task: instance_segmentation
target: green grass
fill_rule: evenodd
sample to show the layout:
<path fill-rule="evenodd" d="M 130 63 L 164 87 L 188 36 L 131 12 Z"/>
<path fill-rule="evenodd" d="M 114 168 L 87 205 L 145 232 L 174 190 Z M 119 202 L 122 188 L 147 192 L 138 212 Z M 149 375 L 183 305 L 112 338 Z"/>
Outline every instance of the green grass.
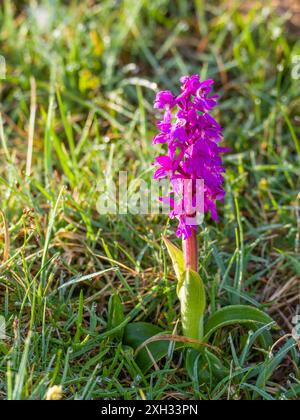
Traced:
<path fill-rule="evenodd" d="M 289 30 L 288 17 L 259 6 L 244 15 L 239 9 L 240 2 L 206 2 L 201 0 L 39 1 L 40 5 L 49 3 L 49 26 L 36 20 L 34 2 L 16 2 L 4 0 L 0 13 L 0 53 L 6 58 L 7 78 L 1 81 L 0 168 L 1 217 L 0 312 L 6 319 L 8 340 L 0 343 L 0 399 L 44 399 L 49 386 L 62 385 L 65 399 L 123 398 L 128 399 L 298 399 L 300 392 L 299 363 L 296 344 L 290 337 L 299 297 L 300 259 L 299 158 L 300 108 L 299 103 L 300 81 L 291 77 L 293 56 L 300 55 L 299 37 Z M 172 353 L 144 375 L 135 362 L 132 351 L 107 329 L 109 297 L 115 292 L 122 298 L 126 320 L 152 322 L 167 331 L 174 331 L 180 314 L 174 274 L 161 239 L 162 232 L 174 239 L 175 225 L 163 216 L 100 216 L 96 209 L 100 189 L 107 175 L 114 177 L 121 170 L 129 170 L 129 181 L 139 177 L 149 181 L 152 175 L 151 164 L 156 153 L 150 142 L 156 130 L 152 103 L 156 88 L 178 90 L 178 79 L 184 73 L 196 73 L 215 78 L 222 96 L 216 116 L 225 128 L 225 141 L 233 150 L 226 158 L 226 203 L 220 206 L 221 222 L 218 226 L 209 220 L 201 233 L 201 274 L 208 290 L 209 313 L 233 303 L 250 304 L 266 311 L 279 323 L 281 330 L 273 335 L 274 342 L 284 337 L 274 348 L 272 357 L 247 330 L 237 326 L 216 334 L 212 344 L 221 351 L 221 358 L 231 373 L 220 382 L 212 375 L 206 383 L 188 377 L 180 351 Z"/>

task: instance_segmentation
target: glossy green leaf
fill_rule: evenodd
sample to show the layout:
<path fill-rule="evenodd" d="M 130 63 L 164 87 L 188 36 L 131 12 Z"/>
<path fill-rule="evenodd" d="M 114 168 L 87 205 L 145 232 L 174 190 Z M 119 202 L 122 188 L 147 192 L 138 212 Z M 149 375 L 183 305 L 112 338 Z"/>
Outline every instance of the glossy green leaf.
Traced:
<path fill-rule="evenodd" d="M 164 331 L 160 328 L 156 326 L 149 323 L 141 322 L 135 322 L 127 325 L 124 332 L 123 343 L 131 347 L 136 350 L 146 341 L 152 337 L 163 333 Z M 138 352 L 136 356 L 136 362 L 143 371 L 146 371 L 153 366 L 154 362 L 157 362 L 167 355 L 169 351 L 170 341 L 158 341 L 160 340 L 150 343 L 145 347 L 141 348 Z"/>
<path fill-rule="evenodd" d="M 183 277 L 183 281 L 179 289 L 178 294 L 181 304 L 181 315 L 183 331 L 184 336 L 201 341 L 203 337 L 203 320 L 206 304 L 206 298 L 204 285 L 199 274 L 191 270 L 188 270 Z M 193 345 L 194 347 L 198 345 Z"/>
<path fill-rule="evenodd" d="M 124 314 L 124 310 L 122 302 L 120 298 L 117 294 L 113 294 L 110 298 L 108 306 L 108 317 L 107 330 L 109 331 L 117 327 L 123 322 L 125 318 Z M 110 337 L 122 339 L 124 330 L 122 329 L 117 332 Z"/>
<path fill-rule="evenodd" d="M 167 248 L 167 249 L 172 261 L 174 270 L 177 278 L 179 282 L 181 281 L 185 271 L 185 267 L 184 256 L 183 251 L 178 248 L 170 242 L 167 238 L 163 237 L 164 242 Z"/>
<path fill-rule="evenodd" d="M 219 329 L 230 325 L 243 324 L 248 324 L 253 326 L 253 324 L 261 326 L 262 325 L 274 324 L 274 320 L 269 316 L 265 313 L 255 308 L 245 305 L 235 305 L 226 307 L 213 314 L 208 320 L 205 326 L 205 335 L 204 340 L 207 341 L 212 334 Z"/>

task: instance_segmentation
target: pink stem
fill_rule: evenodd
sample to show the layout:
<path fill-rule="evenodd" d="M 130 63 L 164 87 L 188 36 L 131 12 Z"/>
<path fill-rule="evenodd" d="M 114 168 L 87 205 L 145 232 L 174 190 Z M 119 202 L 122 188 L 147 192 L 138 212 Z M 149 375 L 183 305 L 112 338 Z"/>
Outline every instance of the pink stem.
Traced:
<path fill-rule="evenodd" d="M 198 272 L 198 249 L 197 232 L 194 230 L 192 230 L 192 234 L 188 239 L 184 240 L 183 241 L 183 249 L 185 260 L 185 265 L 186 269 L 190 269 L 196 272 Z"/>

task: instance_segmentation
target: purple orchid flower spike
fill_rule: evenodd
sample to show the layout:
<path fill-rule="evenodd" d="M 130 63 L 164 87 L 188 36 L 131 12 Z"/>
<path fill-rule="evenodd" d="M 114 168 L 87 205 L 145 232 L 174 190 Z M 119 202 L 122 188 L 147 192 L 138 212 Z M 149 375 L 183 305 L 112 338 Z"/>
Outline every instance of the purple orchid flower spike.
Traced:
<path fill-rule="evenodd" d="M 204 188 L 202 192 L 204 196 L 204 213 L 210 213 L 213 219 L 218 221 L 218 216 L 216 202 L 224 200 L 225 192 L 223 187 L 224 181 L 223 175 L 225 170 L 222 164 L 221 155 L 229 150 L 217 144 L 223 139 L 222 128 L 209 113 L 217 104 L 218 95 L 211 95 L 214 81 L 210 80 L 201 81 L 198 75 L 181 77 L 181 92 L 176 98 L 171 91 L 163 91 L 158 93 L 155 100 L 154 107 L 160 109 L 165 109 L 163 119 L 156 124 L 160 132 L 154 137 L 153 144 L 160 144 L 167 143 L 168 149 L 168 154 L 157 158 L 155 178 L 169 178 L 172 188 L 168 201 L 172 203 L 177 200 L 169 200 L 178 194 L 178 183 L 188 180 L 202 179 L 204 183 Z M 173 207 L 170 216 L 178 218 L 179 224 L 177 235 L 185 240 L 190 238 L 196 230 L 195 225 L 189 225 L 187 220 L 189 215 L 181 211 L 177 212 L 176 207 Z M 182 208 L 188 207 L 182 197 Z M 193 195 L 197 193 L 194 187 Z M 165 196 L 161 201 L 167 201 Z"/>

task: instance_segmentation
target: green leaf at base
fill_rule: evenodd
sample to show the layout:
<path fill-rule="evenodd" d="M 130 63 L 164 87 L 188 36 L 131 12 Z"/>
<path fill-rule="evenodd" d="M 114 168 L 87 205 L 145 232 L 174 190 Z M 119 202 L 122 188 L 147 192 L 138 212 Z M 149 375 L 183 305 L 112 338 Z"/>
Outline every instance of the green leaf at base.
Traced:
<path fill-rule="evenodd" d="M 235 305 L 226 307 L 213 314 L 208 320 L 205 326 L 204 342 L 207 342 L 212 334 L 219 329 L 230 325 L 243 324 L 252 325 L 250 326 L 256 325 L 260 326 L 263 325 L 267 325 L 274 326 L 274 321 L 271 317 L 260 310 L 246 305 Z"/>
<path fill-rule="evenodd" d="M 189 269 L 185 274 L 182 282 L 179 286 L 178 294 L 181 304 L 181 313 L 183 332 L 184 336 L 201 341 L 203 337 L 203 320 L 206 304 L 206 298 L 204 285 L 199 274 Z"/>
<path fill-rule="evenodd" d="M 134 349 L 138 349 L 145 341 L 154 336 L 159 335 L 163 333 L 162 329 L 149 323 L 141 322 L 135 322 L 127 325 L 125 329 L 124 334 L 123 342 Z M 158 341 L 160 340 L 150 343 L 145 347 L 138 351 L 136 357 L 136 361 L 139 367 L 144 371 L 146 371 L 153 366 L 154 362 L 157 362 L 167 355 L 169 350 L 170 342 L 168 341 Z"/>

